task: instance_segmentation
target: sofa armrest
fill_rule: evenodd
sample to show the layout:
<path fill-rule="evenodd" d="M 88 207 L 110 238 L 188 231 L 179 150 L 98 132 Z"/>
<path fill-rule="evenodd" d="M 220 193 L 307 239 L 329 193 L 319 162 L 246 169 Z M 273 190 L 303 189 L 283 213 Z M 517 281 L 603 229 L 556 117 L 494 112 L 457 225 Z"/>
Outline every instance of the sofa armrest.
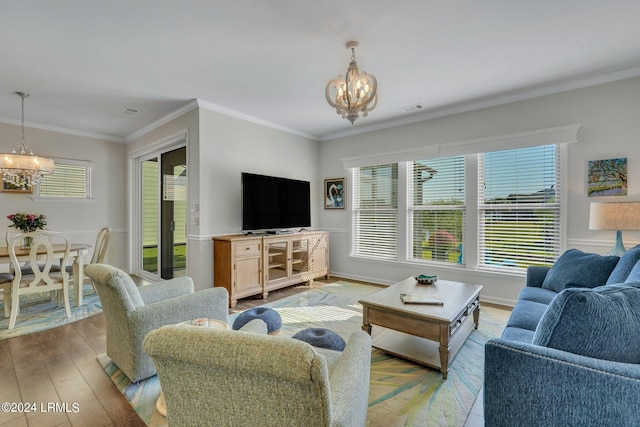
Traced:
<path fill-rule="evenodd" d="M 138 287 L 139 292 L 142 299 L 146 305 L 152 304 L 156 302 L 194 292 L 194 285 L 192 279 L 189 277 L 177 277 L 179 278 L 169 279 Z"/>
<path fill-rule="evenodd" d="M 331 400 L 333 407 L 332 411 L 335 425 L 364 425 L 366 421 L 371 359 L 371 337 L 363 331 L 357 331 L 352 333 L 343 352 L 336 364 L 330 378 L 330 388 Z M 359 424 L 353 420 L 360 420 Z"/>
<path fill-rule="evenodd" d="M 551 267 L 541 266 L 530 266 L 527 268 L 526 281 L 526 287 L 541 287 L 547 274 Z"/>
<path fill-rule="evenodd" d="M 591 358 L 550 348 L 492 338 L 485 346 L 484 418 L 486 425 L 495 426 L 573 426 L 608 425 L 627 426 L 635 425 L 640 411 L 640 365 L 614 362 Z"/>

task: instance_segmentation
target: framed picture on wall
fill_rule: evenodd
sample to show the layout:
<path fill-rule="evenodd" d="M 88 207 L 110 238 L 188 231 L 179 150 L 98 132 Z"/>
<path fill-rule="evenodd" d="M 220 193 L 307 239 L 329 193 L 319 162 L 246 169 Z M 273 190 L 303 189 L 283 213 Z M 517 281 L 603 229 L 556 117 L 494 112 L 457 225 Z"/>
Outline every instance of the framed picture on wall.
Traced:
<path fill-rule="evenodd" d="M 627 196 L 627 158 L 617 158 L 615 159 L 609 159 L 588 161 L 588 168 L 587 187 L 588 197 L 615 196 Z"/>
<path fill-rule="evenodd" d="M 324 198 L 325 200 L 324 205 L 325 209 L 345 209 L 345 178 L 333 178 L 331 179 L 324 179 Z"/>
<path fill-rule="evenodd" d="M 1 186 L 0 189 L 1 192 L 12 193 L 20 193 L 25 194 L 32 193 L 33 189 L 33 187 L 28 187 L 24 190 L 21 186 L 17 186 L 7 182 L 3 181 Z"/>

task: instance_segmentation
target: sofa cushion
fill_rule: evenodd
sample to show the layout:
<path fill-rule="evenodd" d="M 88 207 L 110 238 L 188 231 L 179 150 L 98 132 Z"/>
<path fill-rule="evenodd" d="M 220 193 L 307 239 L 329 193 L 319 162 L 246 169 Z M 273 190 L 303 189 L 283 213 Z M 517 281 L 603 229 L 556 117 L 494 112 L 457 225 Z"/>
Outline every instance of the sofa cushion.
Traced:
<path fill-rule="evenodd" d="M 616 266 L 610 275 L 606 283 L 607 285 L 625 282 L 628 276 L 640 259 L 640 244 L 626 251 L 621 257 Z"/>
<path fill-rule="evenodd" d="M 515 327 L 506 327 L 502 334 L 501 338 L 505 340 L 514 341 L 524 343 L 531 344 L 534 336 L 534 331 Z"/>
<path fill-rule="evenodd" d="M 577 249 L 570 249 L 561 255 L 554 264 L 547 274 L 541 287 L 559 292 L 568 288 L 581 287 L 592 288 L 598 286 L 605 285 L 611 273 L 618 263 L 619 257 L 615 256 L 603 256 L 589 253 L 585 253 Z"/>
<path fill-rule="evenodd" d="M 589 357 L 627 363 L 640 363 L 640 340 L 637 335 L 640 327 L 640 282 L 627 284 L 617 284 L 591 289 L 581 289 L 577 288 L 563 290 L 551 303 L 540 321 L 533 338 L 533 344 L 557 349 Z"/>
<path fill-rule="evenodd" d="M 530 287 L 524 287 L 520 293 L 518 300 L 524 300 L 536 302 L 548 305 L 558 293 L 558 292 L 551 290 L 542 288 Z"/>
<path fill-rule="evenodd" d="M 513 327 L 525 329 L 533 331 L 535 330 L 542 316 L 547 308 L 547 304 L 531 301 L 523 300 L 519 300 L 515 306 L 511 314 L 507 324 L 508 327 Z"/>

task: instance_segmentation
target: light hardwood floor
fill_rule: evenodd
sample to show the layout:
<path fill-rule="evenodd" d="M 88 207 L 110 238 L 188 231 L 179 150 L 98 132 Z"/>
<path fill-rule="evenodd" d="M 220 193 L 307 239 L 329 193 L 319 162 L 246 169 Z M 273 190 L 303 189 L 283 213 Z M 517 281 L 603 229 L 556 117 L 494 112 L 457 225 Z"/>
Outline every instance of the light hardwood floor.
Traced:
<path fill-rule="evenodd" d="M 104 315 L 100 314 L 92 317 L 44 332 L 0 340 L 0 402 L 36 403 L 35 412 L 15 413 L 0 411 L 0 427 L 65 426 L 85 427 L 90 426 L 145 426 L 143 422 L 97 363 L 96 356 L 106 352 L 105 323 Z M 310 289 L 304 285 L 296 285 L 271 292 L 265 301 L 261 297 L 238 300 L 237 306 L 229 310 L 231 314 L 286 297 Z M 481 395 L 465 426 L 472 427 L 483 425 Z M 344 279 L 332 278 L 327 280 L 316 280 L 311 288 L 315 288 Z M 68 408 L 47 409 L 47 402 L 68 404 Z M 143 281 L 138 281 L 138 285 L 144 285 Z M 77 412 L 72 404 L 77 404 Z"/>

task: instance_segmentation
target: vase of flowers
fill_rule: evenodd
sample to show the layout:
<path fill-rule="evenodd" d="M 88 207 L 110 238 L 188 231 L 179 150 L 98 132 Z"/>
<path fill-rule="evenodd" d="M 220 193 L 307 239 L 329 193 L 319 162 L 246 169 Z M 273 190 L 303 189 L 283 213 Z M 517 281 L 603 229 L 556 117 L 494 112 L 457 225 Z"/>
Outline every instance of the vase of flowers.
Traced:
<path fill-rule="evenodd" d="M 18 229 L 24 233 L 29 233 L 38 230 L 42 230 L 47 225 L 46 218 L 43 214 L 37 214 L 17 213 L 6 216 L 12 223 L 9 227 Z M 23 247 L 31 247 L 33 243 L 33 237 L 29 236 L 25 236 L 23 240 Z"/>

